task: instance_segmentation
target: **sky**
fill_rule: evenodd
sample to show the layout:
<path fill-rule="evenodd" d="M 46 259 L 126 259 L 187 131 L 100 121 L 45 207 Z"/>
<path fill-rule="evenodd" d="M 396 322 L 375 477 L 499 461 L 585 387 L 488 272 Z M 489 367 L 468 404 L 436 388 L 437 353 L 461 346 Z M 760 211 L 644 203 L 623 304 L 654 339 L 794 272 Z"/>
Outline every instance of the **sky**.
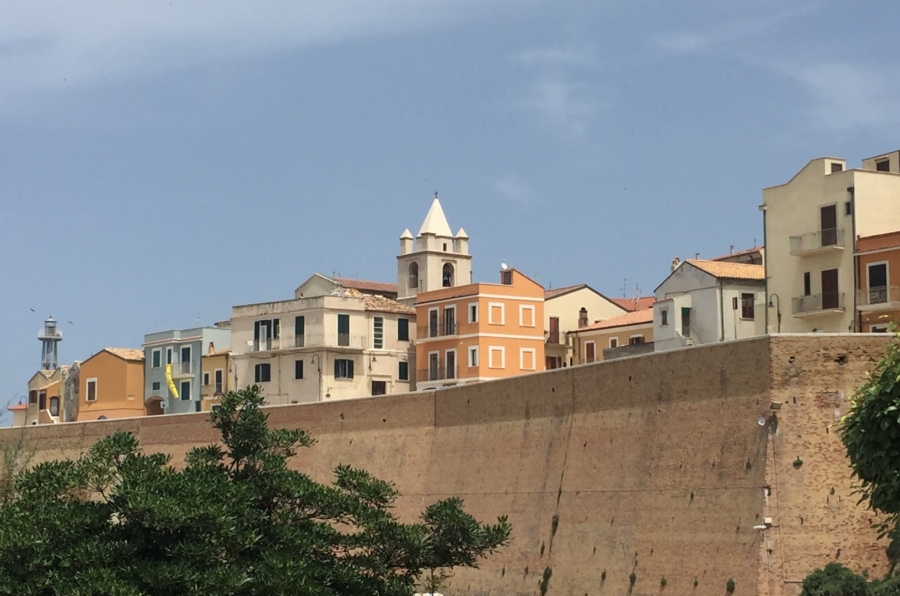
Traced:
<path fill-rule="evenodd" d="M 845 157 L 853 168 L 861 159 L 900 148 L 900 65 L 895 58 L 900 2 L 873 0 L 862 9 L 848 1 L 576 0 L 271 0 L 262 4 L 228 0 L 0 2 L 0 331 L 0 406 L 26 396 L 28 379 L 40 368 L 38 333 L 49 314 L 61 321 L 60 362 L 84 360 L 104 347 L 140 347 L 144 334 L 229 319 L 232 305 L 291 298 L 294 288 L 315 272 L 395 282 L 399 236 L 405 227 L 416 233 L 437 191 L 452 228 L 469 233 L 475 280 L 493 282 L 503 261 L 550 287 L 586 282 L 609 297 L 647 295 L 663 280 L 674 257 L 712 257 L 761 243 L 761 188 L 785 182 L 815 156 Z"/>

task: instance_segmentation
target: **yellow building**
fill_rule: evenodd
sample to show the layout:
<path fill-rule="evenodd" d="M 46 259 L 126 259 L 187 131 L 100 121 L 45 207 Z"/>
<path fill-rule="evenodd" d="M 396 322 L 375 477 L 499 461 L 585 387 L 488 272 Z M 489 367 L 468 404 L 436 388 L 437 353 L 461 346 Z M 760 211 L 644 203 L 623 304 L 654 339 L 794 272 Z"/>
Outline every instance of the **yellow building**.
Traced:
<path fill-rule="evenodd" d="M 546 290 L 544 296 L 545 366 L 549 370 L 574 364 L 573 347 L 568 334 L 588 324 L 590 320 L 598 321 L 613 318 L 632 310 L 615 299 L 608 298 L 585 283 Z"/>
<path fill-rule="evenodd" d="M 208 354 L 201 357 L 201 373 L 202 377 L 201 392 L 201 411 L 209 411 L 213 406 L 218 404 L 222 395 L 233 389 L 231 363 L 231 349 L 215 350 L 214 346 L 210 343 Z"/>
<path fill-rule="evenodd" d="M 616 356 L 622 356 L 652 351 L 653 333 L 653 308 L 646 308 L 624 314 L 617 317 L 585 326 L 572 332 L 574 356 L 576 364 L 587 364 L 604 360 L 604 350 L 617 349 Z"/>
<path fill-rule="evenodd" d="M 900 276 L 900 231 L 890 233 L 857 238 L 856 242 L 858 263 L 857 264 L 858 279 L 856 295 L 857 317 L 857 328 L 863 332 L 886 332 L 891 324 L 900 322 L 900 286 L 891 283 L 891 271 Z"/>
<path fill-rule="evenodd" d="M 544 349 L 544 288 L 513 268 L 501 272 L 500 284 L 476 283 L 417 293 L 416 318 L 418 322 L 416 350 L 417 374 L 417 389 L 427 389 L 501 378 L 545 370 Z"/>
<path fill-rule="evenodd" d="M 119 418 L 142 416 L 146 414 L 143 397 L 144 377 L 144 351 L 139 349 L 115 348 L 105 348 L 81 363 L 80 372 L 78 421 Z"/>

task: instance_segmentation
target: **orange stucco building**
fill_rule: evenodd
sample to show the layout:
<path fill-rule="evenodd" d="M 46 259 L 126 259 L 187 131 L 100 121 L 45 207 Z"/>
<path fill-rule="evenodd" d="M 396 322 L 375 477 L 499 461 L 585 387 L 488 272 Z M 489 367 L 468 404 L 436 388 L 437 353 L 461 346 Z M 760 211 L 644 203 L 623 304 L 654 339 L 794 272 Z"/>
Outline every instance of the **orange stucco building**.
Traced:
<path fill-rule="evenodd" d="M 515 269 L 501 271 L 501 283 L 476 283 L 418 293 L 416 306 L 417 330 L 416 357 L 417 366 L 416 387 L 421 390 L 507 377 L 544 370 L 544 288 Z"/>
<path fill-rule="evenodd" d="M 115 348 L 105 348 L 81 363 L 79 395 L 78 421 L 119 418 L 142 416 L 146 413 L 143 399 L 144 383 L 144 351 L 139 349 Z"/>
<path fill-rule="evenodd" d="M 857 309 L 857 330 L 864 332 L 880 332 L 887 331 L 889 325 L 894 322 L 900 322 L 900 285 L 894 284 L 891 275 L 892 271 L 900 278 L 900 232 L 888 233 L 858 238 L 856 243 L 857 271 L 858 276 L 856 301 Z"/>

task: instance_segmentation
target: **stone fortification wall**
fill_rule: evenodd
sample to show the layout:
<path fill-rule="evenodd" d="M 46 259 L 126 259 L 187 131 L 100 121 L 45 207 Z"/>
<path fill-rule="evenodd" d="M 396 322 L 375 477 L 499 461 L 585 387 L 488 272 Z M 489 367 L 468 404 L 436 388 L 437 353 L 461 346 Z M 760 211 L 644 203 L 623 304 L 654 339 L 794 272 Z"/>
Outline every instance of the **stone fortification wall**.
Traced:
<path fill-rule="evenodd" d="M 886 564 L 864 511 L 850 495 L 851 481 L 840 443 L 830 426 L 887 341 L 883 336 L 810 336 L 761 338 L 634 357 L 476 385 L 410 395 L 270 408 L 271 424 L 307 428 L 319 442 L 296 457 L 294 465 L 325 481 L 336 463 L 351 463 L 393 480 L 403 495 L 397 511 L 411 519 L 424 505 L 450 495 L 462 495 L 470 511 L 485 521 L 508 513 L 514 528 L 512 545 L 477 569 L 458 572 L 444 594 L 538 594 L 541 577 L 552 572 L 546 594 L 656 594 L 723 595 L 728 578 L 734 578 L 737 594 L 794 595 L 800 592 L 796 580 L 834 558 L 879 574 Z M 191 446 L 215 440 L 204 414 L 196 414 L 27 428 L 39 449 L 38 459 L 75 455 L 107 432 L 124 429 L 136 432 L 147 450 L 169 452 L 178 461 Z M 771 516 L 772 528 L 753 529 Z M 771 410 L 771 401 L 783 402 L 780 410 Z M 0 432 L 0 440 L 19 430 Z"/>

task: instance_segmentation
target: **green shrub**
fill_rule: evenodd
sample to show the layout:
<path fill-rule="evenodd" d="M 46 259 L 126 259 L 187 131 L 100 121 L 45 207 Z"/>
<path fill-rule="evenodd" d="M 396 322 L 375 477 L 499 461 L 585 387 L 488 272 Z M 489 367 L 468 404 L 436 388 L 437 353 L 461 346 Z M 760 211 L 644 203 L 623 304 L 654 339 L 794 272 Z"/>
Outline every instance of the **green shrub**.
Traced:
<path fill-rule="evenodd" d="M 865 578 L 853 572 L 845 566 L 835 562 L 831 562 L 826 565 L 824 569 L 817 569 L 803 580 L 801 596 L 868 596 L 869 592 L 868 586 Z"/>

